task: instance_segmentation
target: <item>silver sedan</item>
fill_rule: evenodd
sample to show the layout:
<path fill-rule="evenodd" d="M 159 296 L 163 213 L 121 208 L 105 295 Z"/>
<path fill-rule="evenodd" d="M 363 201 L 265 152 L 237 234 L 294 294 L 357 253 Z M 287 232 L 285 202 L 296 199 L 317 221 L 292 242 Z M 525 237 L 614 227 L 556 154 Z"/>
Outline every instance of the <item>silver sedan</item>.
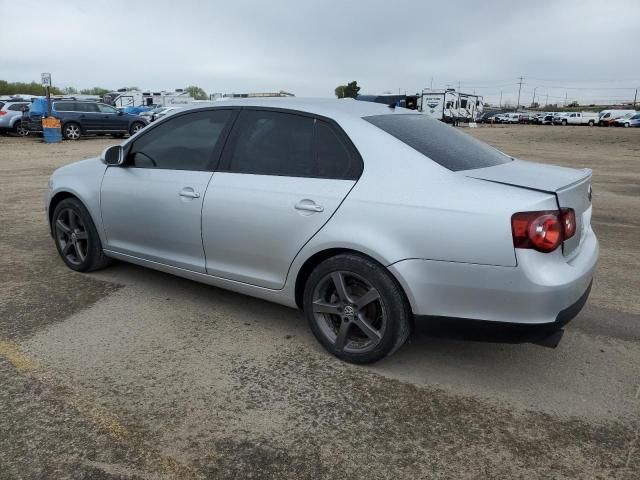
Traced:
<path fill-rule="evenodd" d="M 587 300 L 598 255 L 598 243 L 591 227 L 591 171 L 549 166 L 513 159 L 466 134 L 414 111 L 351 100 L 310 100 L 294 99 L 231 100 L 221 105 L 185 109 L 151 125 L 122 144 L 105 149 L 101 157 L 82 161 L 58 169 L 50 178 L 46 206 L 51 232 L 63 261 L 74 271 L 89 272 L 106 266 L 115 258 L 304 310 L 312 331 L 328 351 L 350 363 L 374 362 L 396 351 L 407 339 L 414 321 L 436 316 L 556 327 L 575 317 Z"/>

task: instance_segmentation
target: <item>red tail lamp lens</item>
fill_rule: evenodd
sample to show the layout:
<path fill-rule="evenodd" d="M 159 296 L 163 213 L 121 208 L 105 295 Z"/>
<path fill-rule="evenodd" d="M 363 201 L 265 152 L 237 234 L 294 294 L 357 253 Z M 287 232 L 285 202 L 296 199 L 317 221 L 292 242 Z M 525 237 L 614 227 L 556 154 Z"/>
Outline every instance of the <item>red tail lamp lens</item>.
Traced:
<path fill-rule="evenodd" d="M 576 221 L 575 211 L 572 209 L 562 209 L 562 218 L 564 238 L 566 240 L 570 238 L 575 235 L 577 226 Z"/>
<path fill-rule="evenodd" d="M 515 248 L 532 249 L 545 253 L 553 251 L 560 246 L 566 237 L 565 231 L 569 232 L 572 227 L 575 234 L 575 213 L 572 217 L 569 212 L 573 213 L 573 210 L 567 209 L 567 213 L 556 211 L 547 211 L 525 212 L 516 213 L 512 217 L 512 233 Z"/>
<path fill-rule="evenodd" d="M 528 235 L 534 249 L 544 252 L 550 252 L 556 249 L 562 243 L 563 231 L 563 227 L 557 216 L 552 214 L 548 214 L 539 216 L 530 223 L 528 229 Z"/>

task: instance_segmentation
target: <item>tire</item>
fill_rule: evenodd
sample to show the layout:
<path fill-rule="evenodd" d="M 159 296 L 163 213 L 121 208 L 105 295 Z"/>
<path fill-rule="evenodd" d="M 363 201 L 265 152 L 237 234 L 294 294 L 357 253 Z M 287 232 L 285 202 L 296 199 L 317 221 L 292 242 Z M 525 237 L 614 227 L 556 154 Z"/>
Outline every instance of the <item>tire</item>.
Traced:
<path fill-rule="evenodd" d="M 134 122 L 131 126 L 129 130 L 129 134 L 132 136 L 134 135 L 143 128 L 146 126 L 141 122 Z"/>
<path fill-rule="evenodd" d="M 591 120 L 588 122 L 588 126 L 591 127 L 593 127 L 595 123 L 593 122 L 595 121 Z"/>
<path fill-rule="evenodd" d="M 56 207 L 53 213 L 51 229 L 58 252 L 64 262 L 70 269 L 80 272 L 90 272 L 104 268 L 112 263 L 112 259 L 104 255 L 100 239 L 91 216 L 83 204 L 77 198 L 68 198 L 61 201 Z"/>
<path fill-rule="evenodd" d="M 561 122 L 563 126 L 565 126 L 569 123 L 565 120 L 561 120 L 563 121 Z"/>
<path fill-rule="evenodd" d="M 14 126 L 14 133 L 21 137 L 25 137 L 29 135 L 31 133 L 30 132 L 27 126 L 23 126 L 23 122 L 22 121 L 18 121 Z"/>
<path fill-rule="evenodd" d="M 629 128 L 630 126 L 630 125 L 628 122 L 624 124 L 625 129 L 626 128 Z"/>
<path fill-rule="evenodd" d="M 74 141 L 79 139 L 82 135 L 82 131 L 80 125 L 74 122 L 69 122 L 64 125 L 62 129 L 62 134 L 65 139 Z"/>
<path fill-rule="evenodd" d="M 372 260 L 356 254 L 341 254 L 323 261 L 312 272 L 305 285 L 303 303 L 305 315 L 312 331 L 320 343 L 331 353 L 341 359 L 350 363 L 365 364 L 378 361 L 390 355 L 402 346 L 409 336 L 412 316 L 411 310 L 403 290 L 393 276 L 383 266 Z"/>

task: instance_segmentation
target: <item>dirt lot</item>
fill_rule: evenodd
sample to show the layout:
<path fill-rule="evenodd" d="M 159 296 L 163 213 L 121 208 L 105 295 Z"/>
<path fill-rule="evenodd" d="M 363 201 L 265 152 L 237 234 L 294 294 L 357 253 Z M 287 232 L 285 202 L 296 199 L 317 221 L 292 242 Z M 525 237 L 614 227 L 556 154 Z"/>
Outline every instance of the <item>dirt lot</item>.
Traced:
<path fill-rule="evenodd" d="M 496 344 L 497 332 L 455 326 L 420 324 L 411 342 L 391 358 L 371 367 L 353 367 L 329 357 L 314 340 L 299 312 L 127 264 L 88 275 L 74 273 L 63 266 L 47 233 L 42 202 L 48 175 L 58 166 L 97 154 L 114 140 L 93 139 L 47 146 L 36 139 L 0 137 L 0 455 L 0 479 L 269 478 L 315 479 L 354 478 L 603 478 L 636 479 L 640 477 L 640 241 L 640 130 L 569 127 L 500 126 L 467 131 L 516 157 L 594 169 L 594 228 L 601 241 L 601 262 L 589 305 L 567 328 L 562 343 L 555 349 L 515 341 Z"/>

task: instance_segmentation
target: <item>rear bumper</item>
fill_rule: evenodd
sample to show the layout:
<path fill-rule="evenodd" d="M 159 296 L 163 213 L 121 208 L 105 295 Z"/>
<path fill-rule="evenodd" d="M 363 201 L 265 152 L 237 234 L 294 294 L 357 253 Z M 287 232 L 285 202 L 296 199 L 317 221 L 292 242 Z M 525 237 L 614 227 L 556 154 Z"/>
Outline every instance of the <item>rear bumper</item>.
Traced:
<path fill-rule="evenodd" d="M 568 321 L 576 315 L 584 305 L 588 296 L 599 253 L 599 247 L 594 232 L 589 228 L 586 232 L 579 253 L 568 263 L 559 249 L 551 254 L 544 254 L 531 250 L 517 250 L 518 266 L 506 267 L 415 259 L 400 261 L 388 267 L 404 288 L 415 316 L 450 317 L 519 324 L 551 324 L 557 322 Z"/>

